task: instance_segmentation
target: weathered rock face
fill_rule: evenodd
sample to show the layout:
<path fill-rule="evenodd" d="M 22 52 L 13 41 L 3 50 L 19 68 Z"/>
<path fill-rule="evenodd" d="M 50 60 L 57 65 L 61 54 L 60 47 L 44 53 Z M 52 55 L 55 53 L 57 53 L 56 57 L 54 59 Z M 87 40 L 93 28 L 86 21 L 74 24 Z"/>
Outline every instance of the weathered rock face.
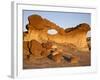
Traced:
<path fill-rule="evenodd" d="M 59 26 L 52 22 L 46 19 L 45 19 L 38 15 L 32 15 L 28 17 L 29 23 L 27 26 L 28 31 L 27 33 L 23 33 L 25 34 L 24 39 L 24 41 L 28 41 L 35 40 L 41 43 L 44 42 L 49 41 L 58 43 L 62 43 L 63 45 L 63 43 L 67 45 L 67 44 L 71 44 L 75 45 L 78 49 L 84 51 L 88 51 L 88 47 L 86 39 L 86 35 L 87 33 L 90 29 L 89 25 L 85 23 L 80 24 L 75 27 L 76 28 L 65 29 L 65 30 Z M 58 34 L 52 35 L 51 35 L 47 33 L 49 29 L 54 29 L 58 31 Z"/>
<path fill-rule="evenodd" d="M 30 40 L 29 47 L 30 49 L 29 50 L 32 55 L 36 57 L 41 57 L 42 48 L 41 44 L 37 41 L 36 40 L 32 40 L 31 42 Z"/>
<path fill-rule="evenodd" d="M 46 57 L 49 55 L 49 52 L 52 46 L 53 45 L 49 42 L 43 43 L 42 44 L 39 42 L 35 40 L 30 40 L 32 41 L 24 41 L 23 44 L 23 57 L 25 58 L 22 58 L 26 60 L 30 58 L 30 56 L 33 56 L 34 59 L 38 59 Z"/>

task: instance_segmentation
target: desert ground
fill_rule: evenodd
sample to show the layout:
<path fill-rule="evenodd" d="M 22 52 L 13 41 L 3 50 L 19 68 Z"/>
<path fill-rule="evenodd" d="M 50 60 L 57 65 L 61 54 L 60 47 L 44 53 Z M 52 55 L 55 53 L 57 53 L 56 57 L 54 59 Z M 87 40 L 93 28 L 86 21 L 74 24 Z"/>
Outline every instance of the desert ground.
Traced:
<path fill-rule="evenodd" d="M 66 59 L 62 58 L 61 62 L 59 63 L 56 62 L 52 59 L 48 57 L 43 58 L 39 59 L 33 59 L 35 58 L 31 56 L 29 59 L 25 59 L 24 62 L 23 68 L 26 69 L 32 69 L 45 68 L 55 68 L 59 67 L 57 68 L 62 67 L 75 67 L 86 66 L 90 66 L 91 64 L 91 57 L 90 52 L 78 52 L 77 54 L 80 59 L 79 60 L 77 63 L 71 63 L 71 59 L 70 58 Z"/>

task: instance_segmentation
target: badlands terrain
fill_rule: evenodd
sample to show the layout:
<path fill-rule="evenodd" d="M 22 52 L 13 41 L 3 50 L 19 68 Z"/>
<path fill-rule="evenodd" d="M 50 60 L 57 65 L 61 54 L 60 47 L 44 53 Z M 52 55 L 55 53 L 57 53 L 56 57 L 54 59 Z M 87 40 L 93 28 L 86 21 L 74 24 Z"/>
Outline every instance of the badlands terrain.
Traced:
<path fill-rule="evenodd" d="M 28 18 L 29 23 L 25 25 L 27 26 L 26 27 L 27 31 L 24 31 L 23 34 L 23 69 L 31 69 L 44 68 L 67 67 L 84 66 L 90 66 L 91 64 L 91 51 L 90 53 L 91 47 L 91 38 L 89 37 L 87 37 L 87 32 L 90 31 L 90 26 L 86 23 L 81 23 L 75 26 L 75 27 L 63 29 L 63 28 L 51 21 L 38 15 L 30 15 Z M 57 33 L 55 34 L 50 34 L 49 35 L 48 30 L 52 30 L 52 29 L 57 31 Z"/>

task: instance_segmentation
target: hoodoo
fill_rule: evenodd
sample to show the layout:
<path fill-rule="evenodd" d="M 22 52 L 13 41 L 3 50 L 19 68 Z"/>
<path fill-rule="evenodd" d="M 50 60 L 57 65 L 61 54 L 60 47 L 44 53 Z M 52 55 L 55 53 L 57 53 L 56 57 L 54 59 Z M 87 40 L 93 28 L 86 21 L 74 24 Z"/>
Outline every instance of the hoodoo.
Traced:
<path fill-rule="evenodd" d="M 71 44 L 75 45 L 78 49 L 84 51 L 88 51 L 89 49 L 88 50 L 87 39 L 86 41 L 87 37 L 87 35 L 86 37 L 88 31 L 90 30 L 90 26 L 88 24 L 84 23 L 82 23 L 73 28 L 70 28 L 64 29 L 61 27 L 50 21 L 46 19 L 41 17 L 42 16 L 36 15 L 32 15 L 28 17 L 29 24 L 27 26 L 27 30 L 28 28 L 27 34 L 25 31 L 24 34 L 25 34 L 24 37 L 24 41 L 28 41 L 35 40 L 40 42 L 41 43 L 45 41 L 50 41 L 58 43 Z M 52 35 L 48 34 L 48 30 L 49 30 L 51 29 L 55 29 L 57 32 L 57 34 Z"/>

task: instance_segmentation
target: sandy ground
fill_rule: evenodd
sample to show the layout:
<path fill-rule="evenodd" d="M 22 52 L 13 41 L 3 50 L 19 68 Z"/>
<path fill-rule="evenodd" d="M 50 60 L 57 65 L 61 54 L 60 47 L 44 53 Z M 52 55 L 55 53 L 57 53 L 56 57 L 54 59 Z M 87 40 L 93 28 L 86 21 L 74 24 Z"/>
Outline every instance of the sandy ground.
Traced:
<path fill-rule="evenodd" d="M 80 58 L 78 63 L 74 63 L 74 64 L 69 61 L 67 61 L 64 59 L 62 59 L 61 63 L 57 63 L 51 59 L 47 58 L 47 57 L 39 59 L 35 59 L 32 57 L 30 57 L 30 59 L 23 60 L 23 69 L 36 69 L 47 68 L 51 68 L 64 67 L 70 67 L 83 66 L 90 66 L 91 64 L 90 65 L 91 61 L 90 57 L 91 58 L 90 52 L 78 52 L 78 54 L 79 58 Z"/>

